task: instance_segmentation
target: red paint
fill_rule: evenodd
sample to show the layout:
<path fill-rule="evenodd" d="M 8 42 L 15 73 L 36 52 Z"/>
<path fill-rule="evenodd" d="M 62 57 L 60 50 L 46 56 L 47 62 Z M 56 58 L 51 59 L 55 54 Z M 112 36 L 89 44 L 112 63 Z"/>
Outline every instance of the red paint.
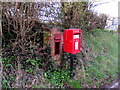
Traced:
<path fill-rule="evenodd" d="M 79 29 L 65 29 L 63 33 L 63 38 L 64 36 L 63 40 L 64 38 L 64 51 L 72 54 L 75 54 L 80 52 L 81 40 L 81 32 L 83 32 Z"/>
<path fill-rule="evenodd" d="M 54 36 L 55 42 L 56 40 L 59 41 L 61 40 L 61 35 L 59 34 L 55 34 Z"/>

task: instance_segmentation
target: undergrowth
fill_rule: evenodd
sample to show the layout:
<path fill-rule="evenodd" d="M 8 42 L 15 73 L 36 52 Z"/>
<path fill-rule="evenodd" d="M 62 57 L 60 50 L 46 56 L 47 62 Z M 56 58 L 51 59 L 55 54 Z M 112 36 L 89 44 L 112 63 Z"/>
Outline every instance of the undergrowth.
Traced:
<path fill-rule="evenodd" d="M 18 68 L 18 66 L 14 56 L 7 56 L 3 58 L 2 57 L 3 69 L 3 74 L 2 87 L 5 88 L 13 88 L 17 87 L 22 88 L 60 88 L 58 87 L 65 88 L 93 88 L 100 87 L 103 85 L 109 85 L 112 81 L 116 79 L 118 74 L 118 40 L 117 35 L 112 32 L 96 29 L 98 30 L 95 30 L 91 33 L 83 32 L 81 51 L 81 52 L 75 55 L 74 56 L 74 68 L 73 72 L 75 73 L 75 77 L 71 80 L 69 76 L 70 75 L 69 68 L 70 58 L 68 53 L 63 53 L 61 57 L 61 66 L 57 68 L 54 67 L 54 63 L 51 59 L 50 56 L 43 56 L 40 58 L 24 60 L 24 63 L 19 65 L 21 70 L 20 69 L 19 73 L 17 72 Z M 18 79 L 19 83 L 15 81 Z M 15 84 L 18 83 L 17 85 Z"/>

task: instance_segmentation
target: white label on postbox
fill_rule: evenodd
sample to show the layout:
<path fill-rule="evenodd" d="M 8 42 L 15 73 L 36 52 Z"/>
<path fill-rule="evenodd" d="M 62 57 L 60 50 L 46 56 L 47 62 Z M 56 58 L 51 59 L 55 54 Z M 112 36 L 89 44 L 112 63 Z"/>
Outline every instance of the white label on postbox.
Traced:
<path fill-rule="evenodd" d="M 75 50 L 79 49 L 78 48 L 78 42 L 75 42 Z"/>
<path fill-rule="evenodd" d="M 74 40 L 75 39 L 79 38 L 79 35 L 73 35 Z"/>

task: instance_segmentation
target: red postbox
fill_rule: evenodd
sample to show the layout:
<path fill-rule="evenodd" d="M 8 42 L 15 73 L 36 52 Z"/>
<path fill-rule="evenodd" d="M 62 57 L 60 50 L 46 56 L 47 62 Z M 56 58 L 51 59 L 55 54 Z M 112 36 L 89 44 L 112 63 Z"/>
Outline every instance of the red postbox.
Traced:
<path fill-rule="evenodd" d="M 64 51 L 72 54 L 75 54 L 80 52 L 81 40 L 81 32 L 83 32 L 79 29 L 65 29 L 63 33 L 64 41 Z"/>

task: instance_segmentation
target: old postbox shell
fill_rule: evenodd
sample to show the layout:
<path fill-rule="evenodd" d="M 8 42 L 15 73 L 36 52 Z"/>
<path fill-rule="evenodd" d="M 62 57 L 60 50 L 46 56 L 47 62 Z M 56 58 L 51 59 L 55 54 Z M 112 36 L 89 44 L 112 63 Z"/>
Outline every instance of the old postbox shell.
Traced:
<path fill-rule="evenodd" d="M 50 31 L 50 36 L 51 34 L 50 38 L 50 42 L 51 54 L 52 60 L 54 60 L 55 64 L 56 65 L 60 65 L 60 61 L 61 63 L 60 59 L 62 52 L 63 38 L 63 33 L 59 30 L 61 29 L 55 28 L 51 28 Z"/>
<path fill-rule="evenodd" d="M 72 54 L 75 54 L 80 52 L 81 38 L 81 32 L 83 32 L 79 29 L 65 29 L 63 33 L 64 41 L 64 51 Z"/>
<path fill-rule="evenodd" d="M 60 55 L 60 51 L 61 41 L 61 35 L 59 34 L 55 34 L 54 37 L 54 45 L 55 43 L 54 47 L 55 45 L 54 50 L 55 50 L 54 55 Z"/>

